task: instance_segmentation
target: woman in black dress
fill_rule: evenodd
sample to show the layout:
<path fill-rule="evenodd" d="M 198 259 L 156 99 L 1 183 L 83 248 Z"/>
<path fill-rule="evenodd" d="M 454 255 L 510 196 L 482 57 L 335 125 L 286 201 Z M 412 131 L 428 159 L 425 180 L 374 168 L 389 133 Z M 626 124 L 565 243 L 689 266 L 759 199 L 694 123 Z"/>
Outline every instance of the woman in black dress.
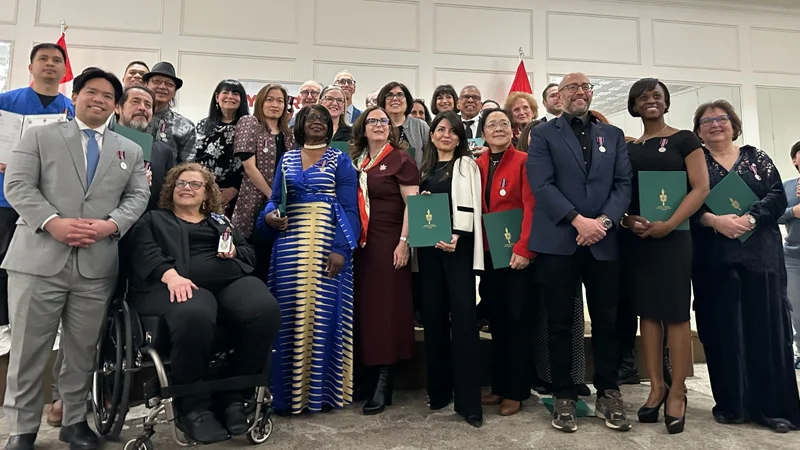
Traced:
<path fill-rule="evenodd" d="M 227 216 L 231 216 L 242 180 L 242 164 L 238 157 L 234 157 L 234 140 L 236 125 L 240 118 L 249 114 L 248 104 L 245 89 L 237 80 L 227 79 L 221 81 L 215 89 L 211 99 L 208 116 L 200 121 L 196 127 L 197 140 L 195 162 L 205 166 L 213 174 L 222 194 L 224 208 Z"/>
<path fill-rule="evenodd" d="M 628 109 L 632 117 L 641 117 L 644 127 L 644 135 L 627 145 L 633 173 L 631 203 L 623 223 L 624 231 L 620 232 L 622 291 L 632 301 L 634 312 L 640 319 L 640 328 L 644 346 L 644 355 L 651 382 L 651 390 L 647 401 L 638 412 L 639 421 L 651 423 L 658 421 L 660 407 L 665 403 L 665 423 L 670 434 L 683 432 L 686 404 L 684 381 L 690 372 L 691 355 L 690 312 L 692 240 L 690 232 L 675 229 L 681 224 L 687 221 L 701 206 L 709 191 L 708 175 L 700 142 L 691 131 L 674 129 L 665 123 L 664 116 L 670 105 L 669 91 L 663 83 L 651 77 L 636 81 L 629 92 Z M 681 171 L 687 174 L 689 186 L 688 193 L 667 221 L 650 222 L 640 215 L 639 175 L 641 171 Z M 664 328 L 666 326 L 673 370 L 671 391 L 664 381 L 662 362 Z"/>
<path fill-rule="evenodd" d="M 788 206 L 779 172 L 766 152 L 750 146 L 738 147 L 734 142 L 741 134 L 742 122 L 730 104 L 723 99 L 700 106 L 695 113 L 694 130 L 704 143 L 711 189 L 731 172 L 736 172 L 759 199 L 742 215 L 715 215 L 706 208 L 701 209 L 692 224 L 694 255 L 692 278 L 695 298 L 694 305 L 699 336 L 704 346 L 712 391 L 716 404 L 712 411 L 718 423 L 736 424 L 748 421 L 767 426 L 778 432 L 787 432 L 800 426 L 800 400 L 793 363 L 791 309 L 786 298 L 787 282 L 778 220 Z M 738 239 L 742 233 L 754 231 L 744 243 Z"/>

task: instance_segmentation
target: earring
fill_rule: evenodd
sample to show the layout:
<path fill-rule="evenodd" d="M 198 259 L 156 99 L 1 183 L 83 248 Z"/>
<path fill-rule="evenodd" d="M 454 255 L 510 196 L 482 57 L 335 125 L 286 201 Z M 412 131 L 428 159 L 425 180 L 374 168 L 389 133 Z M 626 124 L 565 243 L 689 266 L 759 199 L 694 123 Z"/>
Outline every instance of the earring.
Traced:
<path fill-rule="evenodd" d="M 201 205 L 201 211 L 203 211 L 207 209 L 206 201 L 204 200 Z"/>
<path fill-rule="evenodd" d="M 220 107 L 219 103 L 216 103 L 216 109 L 219 110 L 220 110 Z"/>

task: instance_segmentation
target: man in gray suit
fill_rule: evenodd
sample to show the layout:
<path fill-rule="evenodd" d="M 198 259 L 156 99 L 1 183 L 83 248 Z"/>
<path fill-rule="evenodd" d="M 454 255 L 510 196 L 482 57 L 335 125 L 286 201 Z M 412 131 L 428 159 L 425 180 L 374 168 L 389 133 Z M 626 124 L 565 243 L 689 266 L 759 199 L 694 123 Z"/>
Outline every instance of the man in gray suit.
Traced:
<path fill-rule="evenodd" d="M 141 147 L 107 129 L 105 125 L 122 93 L 121 83 L 114 75 L 99 69 L 84 72 L 74 80 L 76 113 L 75 121 L 41 126 L 28 131 L 14 151 L 6 171 L 5 190 L 8 201 L 21 216 L 2 266 L 9 273 L 9 305 L 12 328 L 12 350 L 9 362 L 4 411 L 9 424 L 8 450 L 28 450 L 33 448 L 42 413 L 42 376 L 61 320 L 64 361 L 59 380 L 59 389 L 64 405 L 64 417 L 59 439 L 70 444 L 72 450 L 88 450 L 99 448 L 98 438 L 87 425 L 85 403 L 89 389 L 97 342 L 108 302 L 115 288 L 118 266 L 118 241 L 145 210 L 149 196 Z"/>

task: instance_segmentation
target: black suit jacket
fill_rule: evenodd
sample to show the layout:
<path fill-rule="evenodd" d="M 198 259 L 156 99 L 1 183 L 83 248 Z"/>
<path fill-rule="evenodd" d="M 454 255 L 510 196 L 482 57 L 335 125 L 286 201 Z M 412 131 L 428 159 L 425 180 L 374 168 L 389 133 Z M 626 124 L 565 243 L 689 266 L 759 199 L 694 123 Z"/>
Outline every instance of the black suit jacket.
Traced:
<path fill-rule="evenodd" d="M 174 268 L 180 275 L 188 278 L 190 273 L 190 245 L 188 237 L 188 226 L 179 219 L 169 210 L 160 209 L 146 212 L 134 226 L 128 234 L 127 248 L 128 262 L 130 269 L 130 290 L 147 292 L 162 288 L 161 278 L 166 271 Z M 245 273 L 251 273 L 256 262 L 256 255 L 252 246 L 248 244 L 238 231 L 225 216 L 215 214 L 206 220 L 221 234 L 229 227 L 232 232 L 233 243 L 236 249 L 235 261 Z"/>
<path fill-rule="evenodd" d="M 158 203 L 163 185 L 166 175 L 176 164 L 176 158 L 168 145 L 157 140 L 153 145 L 150 161 L 150 169 L 152 173 L 152 180 L 150 188 L 151 194 L 147 209 L 148 210 L 158 209 Z"/>

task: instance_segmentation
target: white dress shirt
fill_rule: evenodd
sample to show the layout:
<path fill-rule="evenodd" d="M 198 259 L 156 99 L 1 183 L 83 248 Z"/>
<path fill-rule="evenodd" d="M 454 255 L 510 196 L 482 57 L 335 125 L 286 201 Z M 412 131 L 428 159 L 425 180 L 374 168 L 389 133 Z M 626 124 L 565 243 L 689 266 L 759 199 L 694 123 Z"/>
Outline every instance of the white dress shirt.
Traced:
<path fill-rule="evenodd" d="M 464 123 L 465 129 L 465 131 L 467 127 L 466 120 L 470 120 L 474 121 L 471 126 L 472 134 L 473 138 L 479 137 L 480 136 L 478 131 L 479 127 L 479 123 L 481 118 L 481 114 L 480 113 L 471 119 L 465 119 L 462 115 L 462 123 Z"/>
<path fill-rule="evenodd" d="M 548 112 L 546 112 L 545 117 L 547 122 L 548 122 L 555 119 L 559 117 L 560 116 L 556 116 Z"/>
<path fill-rule="evenodd" d="M 346 111 L 346 120 L 347 124 L 352 124 L 353 122 L 352 118 L 354 111 L 354 105 L 351 103 L 347 106 Z"/>

